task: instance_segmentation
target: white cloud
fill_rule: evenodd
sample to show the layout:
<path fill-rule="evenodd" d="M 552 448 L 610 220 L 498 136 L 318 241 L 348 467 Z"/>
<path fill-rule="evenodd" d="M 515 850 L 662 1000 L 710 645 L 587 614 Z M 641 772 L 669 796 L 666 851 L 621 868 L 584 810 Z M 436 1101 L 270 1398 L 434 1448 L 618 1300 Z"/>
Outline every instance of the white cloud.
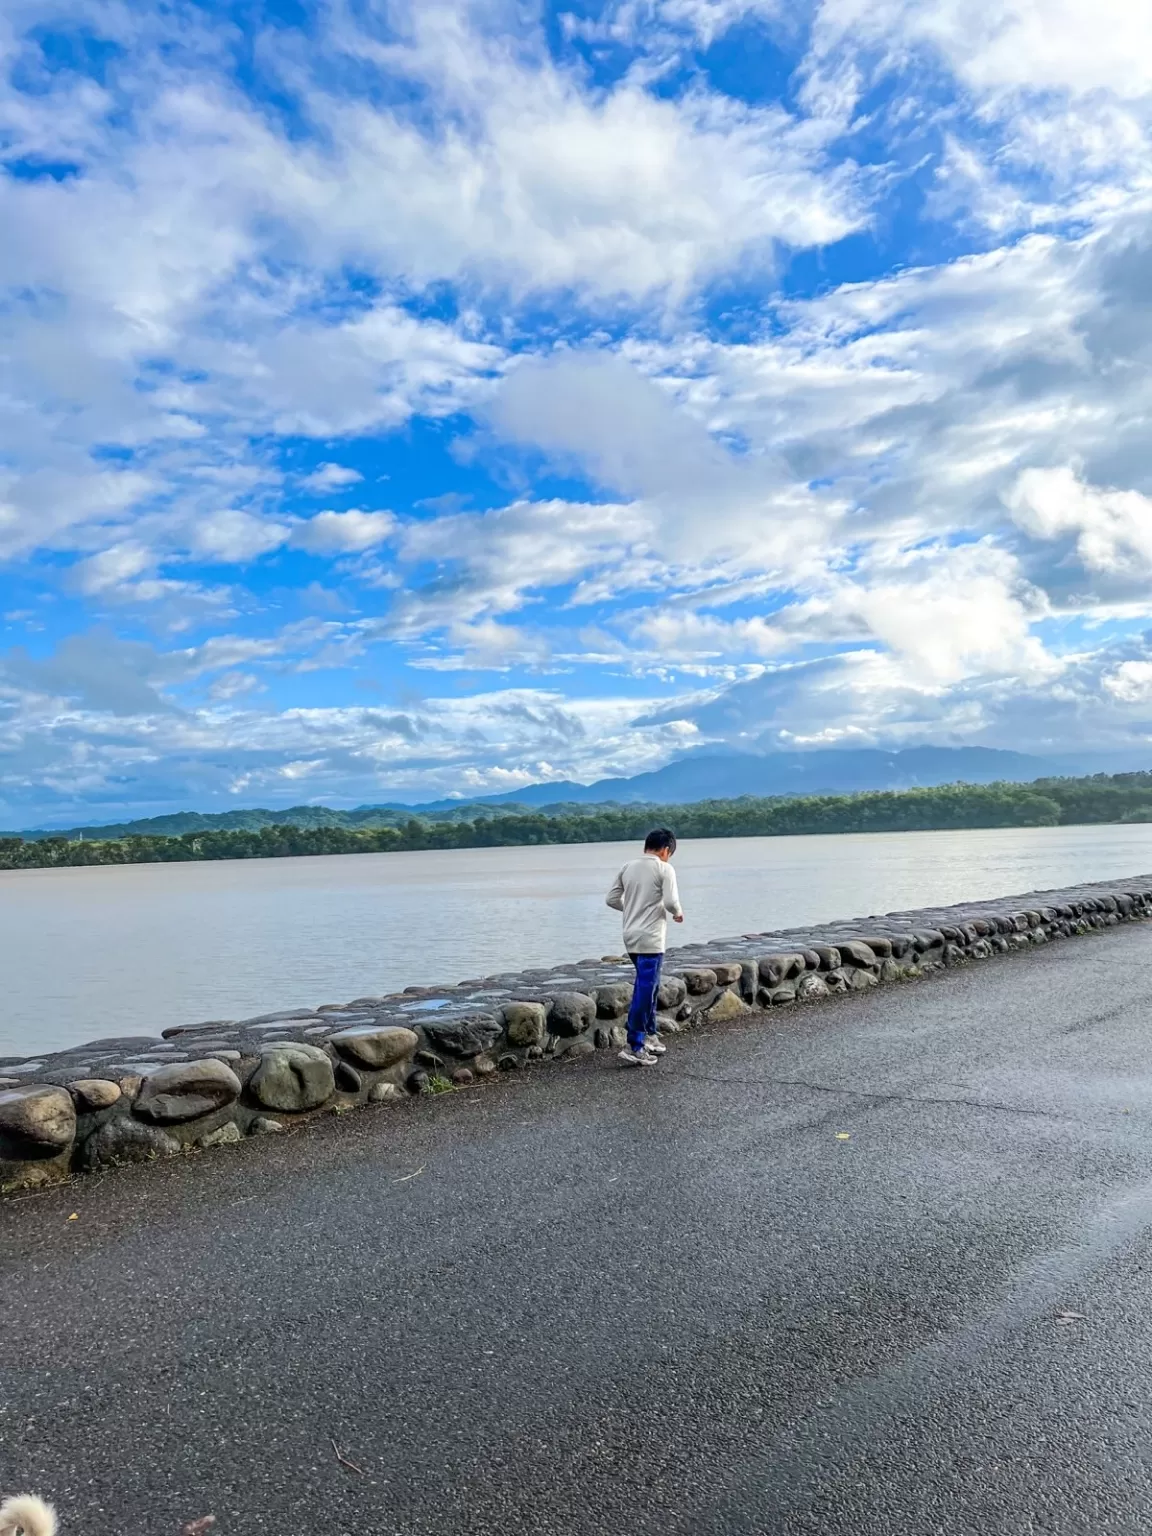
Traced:
<path fill-rule="evenodd" d="M 696 609 L 711 602 L 707 592 L 682 601 L 679 607 L 645 613 L 633 630 L 657 654 L 676 659 L 684 655 L 775 659 L 807 645 L 823 649 L 871 642 L 885 649 L 916 689 L 943 691 L 968 678 L 1013 675 L 1021 684 L 1042 681 L 1060 671 L 1060 665 L 1032 632 L 1032 625 L 1048 611 L 1044 599 L 1023 581 L 1014 559 L 989 541 L 950 549 L 933 547 L 863 561 L 851 577 L 830 571 L 812 596 L 783 605 L 767 617 L 725 619 Z"/>
<path fill-rule="evenodd" d="M 491 619 L 519 609 L 528 596 L 573 583 L 600 569 L 619 570 L 632 543 L 642 538 L 649 525 L 642 509 L 614 503 L 577 503 L 553 500 L 545 502 L 518 502 L 483 513 L 457 513 L 430 521 L 406 522 L 398 533 L 397 552 L 402 563 L 417 572 L 429 571 L 425 579 L 411 579 L 405 593 L 397 598 L 387 627 L 396 634 L 416 636 L 430 629 Z"/>
<path fill-rule="evenodd" d="M 105 549 L 81 562 L 77 569 L 78 583 L 82 591 L 89 594 L 102 593 L 128 582 L 154 567 L 154 556 L 146 546 L 134 542 L 125 542 Z"/>
<path fill-rule="evenodd" d="M 352 468 L 334 463 L 325 463 L 300 480 L 301 487 L 315 494 L 322 494 L 358 483 L 363 479 L 362 475 Z"/>
<path fill-rule="evenodd" d="M 637 762 L 654 766 L 663 758 L 665 741 L 633 726 L 639 705 L 630 698 L 568 699 L 555 692 L 513 688 L 464 697 L 412 702 L 402 710 L 365 707 L 264 710 L 245 705 L 255 688 L 250 678 L 228 672 L 205 707 L 172 709 L 149 679 L 172 664 L 143 648 L 85 637 L 61 648 L 53 662 L 40 663 L 9 652 L 0 680 L 16 706 L 0 723 L 4 749 L 0 778 L 0 812 L 11 825 L 28 825 L 40 817 L 70 821 L 145 813 L 173 803 L 173 785 L 193 786 L 198 804 L 222 808 L 239 793 L 247 803 L 296 804 L 303 794 L 355 803 L 412 794 L 431 796 L 465 787 L 475 793 L 492 792 L 566 771 L 592 776 L 602 764 L 618 769 Z M 67 710 L 47 708 L 45 689 L 73 700 Z"/>
<path fill-rule="evenodd" d="M 345 512 L 326 510 L 298 523 L 292 534 L 293 544 L 316 553 L 354 553 L 372 549 L 390 538 L 396 527 L 396 518 L 389 511 L 368 511 L 352 509 Z"/>
<path fill-rule="evenodd" d="M 686 42 L 685 36 L 706 48 L 739 22 L 754 19 L 773 24 L 788 16 L 783 0 L 617 0 L 605 6 L 596 19 L 564 11 L 559 19 L 566 36 L 592 44 L 625 44 L 645 51 L 657 65 L 676 58 Z"/>
<path fill-rule="evenodd" d="M 618 354 L 562 351 L 548 358 L 529 359 L 512 369 L 487 406 L 490 419 L 501 436 L 542 449 L 563 469 L 576 465 L 608 490 L 637 497 L 630 522 L 644 540 L 627 567 L 612 574 L 626 588 L 673 584 L 687 571 L 699 582 L 748 569 L 795 578 L 802 569 L 817 569 L 829 549 L 842 508 L 830 498 L 813 495 L 795 481 L 783 459 L 767 445 L 757 454 L 739 454 L 715 439 L 698 412 L 680 410 L 670 392 Z"/>
<path fill-rule="evenodd" d="M 658 657 L 665 666 L 695 658 L 726 658 L 743 655 L 761 658 L 777 657 L 786 650 L 793 636 L 772 618 L 756 617 L 729 620 L 683 608 L 657 608 L 644 613 L 632 631 L 632 639 L 642 641 L 647 651 L 639 660 L 648 665 Z"/>
<path fill-rule="evenodd" d="M 1104 643 L 1099 650 L 1064 659 L 1046 675 L 1032 674 L 1022 688 L 1017 673 L 975 675 L 948 686 L 907 666 L 906 657 L 869 649 L 767 667 L 759 676 L 686 703 L 674 703 L 651 717 L 656 726 L 671 718 L 688 718 L 707 740 L 753 750 L 854 746 L 953 745 L 977 744 L 1039 755 L 1123 754 L 1129 765 L 1152 763 L 1152 700 L 1142 697 L 1143 663 L 1130 673 L 1114 647 Z M 1119 711 L 1117 696 L 1104 680 L 1110 677 L 1132 695 L 1132 708 Z"/>
<path fill-rule="evenodd" d="M 395 304 L 383 302 L 333 321 L 256 314 L 250 317 L 243 340 L 224 344 L 213 338 L 189 338 L 186 356 L 204 367 L 210 377 L 200 391 L 200 410 L 226 410 L 255 430 L 264 427 L 277 433 L 327 437 L 398 427 L 417 410 L 433 415 L 451 413 L 469 400 L 478 379 L 501 363 L 502 349 L 464 337 L 457 329 L 438 321 L 417 319 Z"/>
<path fill-rule="evenodd" d="M 76 725 L 60 707 L 69 703 L 102 715 L 151 717 L 166 714 L 172 705 L 159 693 L 163 664 L 151 646 L 121 640 L 105 631 L 65 637 L 48 658 L 33 658 L 21 647 L 15 647 L 0 658 L 0 679 L 15 688 L 23 706 L 22 716 L 8 722 L 9 746 L 17 746 L 25 728 L 38 736 L 46 727 L 72 738 Z"/>
<path fill-rule="evenodd" d="M 54 454 L 51 435 L 28 423 L 28 407 L 11 411 L 11 423 L 3 422 L 5 401 L 0 400 L 0 452 L 5 452 L 9 463 L 28 463 L 27 473 L 0 470 L 0 558 L 20 558 L 39 548 L 68 548 L 87 538 L 91 530 L 107 524 L 119 525 L 145 503 L 155 487 L 150 477 L 136 470 L 111 470 L 95 467 L 87 456 L 66 444 L 57 444 Z M 28 437 L 32 437 L 32 453 L 27 455 Z"/>
<path fill-rule="evenodd" d="M 391 8 L 387 41 L 342 21 L 319 27 L 309 67 L 266 36 L 268 55 L 314 132 L 289 138 L 227 79 L 219 38 L 188 24 L 174 40 L 158 12 L 124 25 L 112 8 L 89 14 L 90 26 L 131 39 L 104 87 L 70 72 L 43 72 L 38 93 L 10 88 L 4 100 L 12 154 L 77 162 L 81 173 L 61 180 L 0 177 L 0 220 L 11 234 L 0 251 L 0 279 L 9 289 L 11 389 L 0 411 L 0 451 L 17 472 L 0 527 L 0 552 L 68 539 L 75 526 L 140 508 L 149 496 L 193 498 L 202 467 L 247 456 L 246 436 L 270 432 L 328 436 L 392 428 L 417 410 L 440 415 L 459 409 L 504 357 L 500 338 L 407 312 L 396 299 L 440 280 L 527 292 L 570 289 L 594 298 L 689 294 L 710 275 L 774 261 L 775 247 L 835 240 L 864 219 L 851 166 L 830 164 L 821 135 L 776 106 L 751 107 L 700 87 L 674 99 L 627 80 L 600 92 L 550 58 L 542 28 L 516 40 L 458 4 Z M 384 106 L 382 91 L 340 95 L 325 85 L 352 57 L 365 80 L 398 82 L 427 94 L 427 112 Z M 88 449 L 108 442 L 143 450 L 156 475 L 92 469 Z M 340 290 L 349 267 L 371 271 L 380 293 L 371 303 Z M 42 67 L 36 41 L 12 47 L 29 79 Z"/>
<path fill-rule="evenodd" d="M 850 171 L 827 165 L 821 138 L 778 107 L 756 108 L 702 89 L 674 99 L 644 90 L 627 78 L 609 90 L 590 92 L 576 73 L 557 68 L 538 31 L 514 38 L 496 20 L 487 32 L 458 4 L 426 3 L 391 9 L 388 42 L 346 25 L 339 39 L 352 55 L 420 83 L 442 107 L 446 127 L 434 138 L 397 113 L 313 97 L 311 106 L 343 152 L 333 160 L 309 162 L 292 186 L 327 238 L 427 281 L 471 272 L 522 291 L 571 286 L 602 295 L 687 291 L 710 273 L 730 269 L 750 255 L 769 259 L 776 245 L 826 244 L 856 226 L 862 217 Z"/>
<path fill-rule="evenodd" d="M 1152 15 L 1145 7 L 1118 0 L 988 0 L 831 0 L 822 0 L 817 29 L 825 36 L 886 38 L 894 45 L 921 42 L 937 50 L 965 83 L 980 92 L 1065 90 L 1080 94 L 1103 90 L 1123 97 L 1140 97 L 1152 91 Z"/>
<path fill-rule="evenodd" d="M 808 103 L 850 121 L 868 91 L 885 82 L 898 92 L 892 110 L 897 141 L 931 119 L 947 126 L 949 151 L 936 212 L 952 221 L 976 218 L 1000 234 L 1106 216 L 1149 188 L 1148 160 L 1152 137 L 1152 18 L 1147 7 L 1124 0 L 1043 0 L 819 0 L 806 65 Z M 955 98 L 940 111 L 941 73 L 949 73 Z"/>
<path fill-rule="evenodd" d="M 1046 606 L 1039 594 L 1025 589 L 1012 558 L 988 543 L 935 552 L 919 551 L 907 556 L 895 580 L 879 571 L 854 600 L 871 631 L 899 660 L 907 676 L 928 685 L 951 685 L 972 677 L 1014 676 L 1020 684 L 1032 685 L 1062 670 L 1031 630 L 1032 623 L 1044 614 Z"/>
<path fill-rule="evenodd" d="M 236 509 L 221 509 L 197 520 L 192 531 L 190 543 L 192 552 L 211 563 L 247 563 L 279 547 L 289 539 L 291 531 L 286 525 Z"/>
<path fill-rule="evenodd" d="M 1152 660 L 1131 660 L 1120 663 L 1113 672 L 1106 673 L 1102 679 L 1103 686 L 1113 698 L 1126 705 L 1152 705 Z"/>
<path fill-rule="evenodd" d="M 1072 534 L 1080 560 L 1089 570 L 1145 576 L 1152 575 L 1152 498 L 1133 490 L 1105 490 L 1084 484 L 1071 467 L 1024 470 L 1005 498 L 1014 519 L 1025 531 L 1045 540 Z"/>
<path fill-rule="evenodd" d="M 659 15 L 662 21 L 668 24 L 688 27 L 706 47 L 738 22 L 754 18 L 767 22 L 777 22 L 788 17 L 788 8 L 784 0 L 660 0 Z"/>
<path fill-rule="evenodd" d="M 492 618 L 481 618 L 473 622 L 453 622 L 444 629 L 444 649 L 416 651 L 410 656 L 410 665 L 422 670 L 448 672 L 465 670 L 506 672 L 515 666 L 543 667 L 549 659 L 550 645 L 542 634 L 497 621 Z"/>
<path fill-rule="evenodd" d="M 259 691 L 263 685 L 255 674 L 239 672 L 231 672 L 223 675 L 213 682 L 209 690 L 209 697 L 216 702 L 222 702 L 234 699 L 250 693 Z"/>
<path fill-rule="evenodd" d="M 108 637 L 6 662 L 16 775 L 114 794 L 121 776 L 154 787 L 163 771 L 215 794 L 219 761 L 246 795 L 295 783 L 366 798 L 383 783 L 477 784 L 644 766 L 682 729 L 742 743 L 946 739 L 1120 737 L 1143 728 L 1147 661 L 1133 628 L 1152 607 L 1152 476 L 1146 450 L 1152 402 L 1152 18 L 1128 1 L 818 0 L 799 107 L 723 94 L 701 49 L 738 22 L 763 24 L 799 60 L 809 13 L 768 0 L 622 0 L 554 37 L 523 7 L 395 0 L 387 8 L 319 11 L 307 50 L 287 25 L 263 34 L 258 75 L 293 107 L 293 128 L 231 75 L 230 43 L 189 14 L 86 7 L 86 26 L 120 43 L 100 83 L 44 62 L 28 10 L 7 17 L 12 75 L 0 119 L 12 156 L 77 166 L 74 176 L 0 177 L 6 371 L 0 379 L 0 556 L 21 561 L 42 550 L 96 613 L 130 601 L 156 627 L 209 620 L 180 651 L 125 650 Z M 549 677 L 549 685 L 381 711 L 279 711 L 255 697 L 261 681 L 339 666 L 371 688 L 373 646 L 410 685 L 459 668 Z M 246 566 L 284 551 L 275 580 L 294 581 L 300 548 L 341 563 L 331 622 L 293 629 L 280 610 L 311 611 L 316 597 L 230 575 L 227 594 L 202 586 L 199 565 Z M 871 226 L 883 276 L 833 286 L 795 265 L 783 300 L 773 283 L 786 255 Z M 308 502 L 374 477 L 386 433 L 398 457 L 436 439 L 418 475 L 394 476 L 396 514 Z M 581 696 L 593 667 L 646 680 L 660 698 L 601 707 Z M 914 235 L 925 265 L 898 269 L 905 224 L 889 219 L 897 183 L 905 218 L 933 170 L 934 189 Z M 228 603 L 254 634 L 221 635 Z M 677 713 L 645 728 L 637 713 L 662 704 Z"/>
<path fill-rule="evenodd" d="M 1146 271 L 1147 219 L 1135 217 L 1076 241 L 1034 236 L 1012 248 L 839 289 L 818 299 L 785 305 L 777 333 L 762 341 L 731 346 L 698 336 L 636 349 L 646 367 L 663 372 L 692 416 L 743 438 L 751 455 L 774 453 L 786 463 L 790 480 L 811 478 L 852 510 L 849 517 L 792 529 L 794 547 L 828 558 L 849 539 L 894 550 L 958 533 L 1012 535 L 1003 507 L 1022 473 L 1039 464 L 1079 459 L 1089 480 L 1145 495 L 1150 487 L 1142 445 L 1152 397 L 1145 357 L 1152 335 L 1140 273 Z M 1066 577 L 1034 551 L 1029 555 L 1028 578 L 1066 601 Z M 709 541 L 719 542 L 725 531 L 709 522 Z"/>

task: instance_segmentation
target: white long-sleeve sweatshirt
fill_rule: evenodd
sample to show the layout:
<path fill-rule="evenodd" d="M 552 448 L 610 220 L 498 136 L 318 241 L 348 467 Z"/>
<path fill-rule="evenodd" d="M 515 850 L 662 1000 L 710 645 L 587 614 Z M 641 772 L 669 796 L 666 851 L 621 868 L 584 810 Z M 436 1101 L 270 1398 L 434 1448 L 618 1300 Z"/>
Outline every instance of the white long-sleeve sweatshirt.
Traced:
<path fill-rule="evenodd" d="M 606 905 L 622 912 L 625 948 L 631 954 L 656 954 L 665 952 L 667 916 L 682 916 L 675 873 L 670 864 L 653 854 L 646 854 L 627 863 L 617 876 L 606 898 Z"/>

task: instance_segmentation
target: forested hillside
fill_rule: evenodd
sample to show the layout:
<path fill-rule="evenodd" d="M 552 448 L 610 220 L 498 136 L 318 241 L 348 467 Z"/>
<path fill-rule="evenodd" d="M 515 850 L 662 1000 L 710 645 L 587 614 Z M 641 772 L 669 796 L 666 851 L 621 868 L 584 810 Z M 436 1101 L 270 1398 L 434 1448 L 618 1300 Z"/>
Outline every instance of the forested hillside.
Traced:
<path fill-rule="evenodd" d="M 218 818 L 199 818 L 212 825 L 171 835 L 151 834 L 77 840 L 65 836 L 0 837 L 0 869 L 245 858 L 637 840 L 656 822 L 670 823 L 680 837 L 693 838 L 1032 826 L 1152 820 L 1152 773 L 1041 780 L 1028 784 L 961 785 L 853 795 L 716 800 L 672 807 L 600 805 L 543 809 L 464 807 L 432 817 L 380 811 L 335 812 L 301 807 L 313 820 L 310 824 L 275 822 L 275 812 L 239 812 L 234 815 L 261 817 L 260 825 L 220 826 Z"/>

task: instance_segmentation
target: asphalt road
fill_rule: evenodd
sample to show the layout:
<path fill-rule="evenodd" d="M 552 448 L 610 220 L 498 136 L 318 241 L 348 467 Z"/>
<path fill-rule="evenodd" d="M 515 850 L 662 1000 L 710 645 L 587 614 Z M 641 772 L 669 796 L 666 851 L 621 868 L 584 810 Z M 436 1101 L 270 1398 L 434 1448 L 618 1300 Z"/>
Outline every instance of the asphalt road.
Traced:
<path fill-rule="evenodd" d="M 918 983 L 678 1040 L 659 1070 L 630 1074 L 593 1059 L 426 1101 L 362 1112 L 294 1136 L 80 1181 L 68 1189 L 0 1203 L 0 1490 L 28 1487 L 57 1501 L 64 1535 L 175 1536 L 184 1521 L 215 1513 L 218 1536 L 424 1536 L 805 1533 L 840 1536 L 1146 1531 L 1152 1505 L 1152 928 L 1120 929 Z"/>

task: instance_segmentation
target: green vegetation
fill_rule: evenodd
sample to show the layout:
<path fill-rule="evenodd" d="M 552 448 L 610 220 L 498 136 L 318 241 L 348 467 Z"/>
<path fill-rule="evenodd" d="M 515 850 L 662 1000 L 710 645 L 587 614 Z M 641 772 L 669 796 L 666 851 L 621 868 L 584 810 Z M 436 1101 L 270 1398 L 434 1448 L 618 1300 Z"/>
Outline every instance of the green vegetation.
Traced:
<path fill-rule="evenodd" d="M 610 805 L 561 806 L 530 810 L 522 807 L 461 807 L 433 816 L 390 811 L 323 812 L 300 808 L 321 817 L 317 825 L 274 820 L 275 812 L 231 813 L 271 819 L 256 826 L 220 827 L 218 818 L 202 818 L 208 829 L 96 839 L 88 828 L 82 841 L 72 834 L 0 837 L 0 869 L 271 857 L 637 840 L 656 822 L 670 823 L 681 837 L 731 837 L 1136 822 L 1152 819 L 1152 772 L 1072 779 L 1043 779 L 1030 784 L 959 785 L 854 795 L 733 799 L 674 806 Z M 351 824 L 338 818 L 361 818 Z"/>
<path fill-rule="evenodd" d="M 76 841 L 109 841 L 132 837 L 179 837 L 191 833 L 226 831 L 256 831 L 287 825 L 312 829 L 336 827 L 354 829 L 403 826 L 414 814 L 409 808 L 386 806 L 362 807 L 348 811 L 305 805 L 275 811 L 257 808 L 218 813 L 185 812 L 122 823 L 86 826 L 57 833 L 43 830 L 31 831 L 22 834 L 27 841 L 41 841 L 61 836 Z M 523 808 L 462 802 L 426 813 L 424 819 L 439 822 L 471 821 L 503 816 Z"/>

